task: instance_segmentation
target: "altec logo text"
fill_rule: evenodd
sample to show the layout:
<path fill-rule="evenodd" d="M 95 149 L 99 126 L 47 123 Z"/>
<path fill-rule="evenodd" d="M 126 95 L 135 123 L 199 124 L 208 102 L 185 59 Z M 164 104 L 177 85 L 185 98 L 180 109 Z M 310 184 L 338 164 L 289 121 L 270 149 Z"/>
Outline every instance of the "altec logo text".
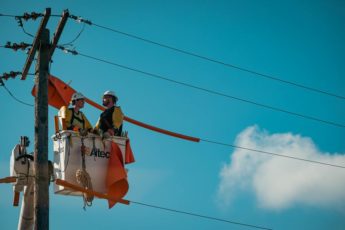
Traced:
<path fill-rule="evenodd" d="M 110 156 L 110 152 L 106 152 L 99 149 L 93 149 L 90 155 L 91 156 L 103 158 L 109 158 Z"/>

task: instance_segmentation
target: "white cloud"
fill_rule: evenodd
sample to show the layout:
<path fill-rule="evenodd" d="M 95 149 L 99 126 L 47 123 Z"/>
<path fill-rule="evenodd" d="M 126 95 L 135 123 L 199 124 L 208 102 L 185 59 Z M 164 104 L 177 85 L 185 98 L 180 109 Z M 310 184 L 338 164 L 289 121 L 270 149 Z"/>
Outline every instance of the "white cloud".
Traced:
<path fill-rule="evenodd" d="M 241 192 L 253 192 L 256 196 L 257 201 L 259 206 L 266 209 L 278 210 L 287 208 L 297 204 L 327 207 L 337 207 L 345 205 L 345 169 L 315 164 L 291 159 L 268 155 L 241 149 L 236 149 L 231 155 L 231 161 L 220 170 L 220 182 L 218 192 L 218 198 L 226 205 L 230 203 L 233 198 Z M 270 134 L 266 131 L 262 131 L 256 126 L 252 126 L 247 128 L 237 136 L 235 144 L 239 146 L 306 159 L 316 161 L 345 166 L 345 155 L 336 153 L 332 154 L 320 152 L 310 138 L 289 133 L 275 134 Z"/>

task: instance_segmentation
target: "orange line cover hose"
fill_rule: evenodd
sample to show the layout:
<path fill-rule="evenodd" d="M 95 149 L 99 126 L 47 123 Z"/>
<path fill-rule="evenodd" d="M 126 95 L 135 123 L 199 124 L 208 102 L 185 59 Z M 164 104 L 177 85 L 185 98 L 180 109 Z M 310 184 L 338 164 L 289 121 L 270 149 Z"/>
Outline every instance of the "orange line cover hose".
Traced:
<path fill-rule="evenodd" d="M 126 116 L 124 116 L 124 120 L 131 123 L 142 127 L 147 129 L 161 133 L 175 137 L 191 141 L 196 142 L 200 142 L 200 139 L 198 138 L 185 135 L 173 132 L 156 127 L 133 119 Z M 85 101 L 92 106 L 103 111 L 105 110 L 105 108 L 91 100 L 87 98 L 85 98 Z"/>
<path fill-rule="evenodd" d="M 58 78 L 51 75 L 49 76 L 48 93 L 48 104 L 58 109 L 65 105 L 66 106 L 68 105 L 72 94 L 76 92 L 76 90 L 72 88 L 69 84 L 67 84 Z M 198 138 L 192 137 L 162 129 L 133 119 L 125 116 L 124 120 L 147 129 L 171 136 L 195 142 L 199 142 L 201 140 Z M 91 100 L 85 97 L 85 101 L 94 107 L 103 111 L 105 108 Z M 35 86 L 32 91 L 32 95 L 36 97 L 36 91 Z"/>

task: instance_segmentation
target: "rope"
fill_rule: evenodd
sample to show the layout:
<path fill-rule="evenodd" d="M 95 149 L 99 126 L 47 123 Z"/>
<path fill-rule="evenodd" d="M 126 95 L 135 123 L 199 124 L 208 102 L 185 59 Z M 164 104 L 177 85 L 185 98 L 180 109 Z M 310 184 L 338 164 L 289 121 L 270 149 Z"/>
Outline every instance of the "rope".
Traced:
<path fill-rule="evenodd" d="M 67 161 L 65 165 L 65 167 L 62 171 L 62 172 L 66 172 L 69 162 L 70 156 L 70 150 L 72 142 L 71 139 L 73 137 L 69 136 L 66 139 L 66 144 L 67 142 L 66 146 L 67 156 Z M 59 141 L 59 150 L 60 154 L 62 152 L 61 147 L 61 143 L 63 142 Z M 61 160 L 60 163 L 60 168 L 62 167 L 61 164 Z M 60 138 L 61 140 L 61 135 Z"/>
<path fill-rule="evenodd" d="M 95 153 L 97 151 L 96 148 L 95 137 L 92 137 L 92 141 L 93 145 L 91 152 L 91 153 Z M 94 161 L 96 161 L 96 154 L 94 154 Z"/>
<path fill-rule="evenodd" d="M 83 187 L 83 188 L 92 190 L 92 184 L 91 179 L 89 174 L 86 170 L 85 157 L 85 150 L 84 139 L 82 136 L 81 140 L 82 144 L 81 147 L 82 165 L 82 169 L 78 169 L 76 172 L 76 177 L 77 183 Z M 92 202 L 94 198 L 94 196 L 86 193 L 83 193 L 83 199 L 84 205 L 83 209 L 85 210 L 86 206 L 92 206 Z"/>

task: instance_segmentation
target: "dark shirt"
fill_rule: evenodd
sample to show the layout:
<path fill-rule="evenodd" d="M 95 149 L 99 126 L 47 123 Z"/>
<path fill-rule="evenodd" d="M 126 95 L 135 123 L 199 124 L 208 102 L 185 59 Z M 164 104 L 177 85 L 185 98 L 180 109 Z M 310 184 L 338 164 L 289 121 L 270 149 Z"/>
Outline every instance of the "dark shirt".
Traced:
<path fill-rule="evenodd" d="M 117 129 L 113 123 L 112 117 L 115 109 L 115 106 L 112 107 L 107 109 L 101 113 L 100 118 L 100 124 L 99 128 L 103 131 L 101 132 L 105 132 L 109 129 L 113 129 L 114 131 L 114 135 L 116 136 L 120 136 L 122 132 L 122 125 L 118 128 Z"/>

